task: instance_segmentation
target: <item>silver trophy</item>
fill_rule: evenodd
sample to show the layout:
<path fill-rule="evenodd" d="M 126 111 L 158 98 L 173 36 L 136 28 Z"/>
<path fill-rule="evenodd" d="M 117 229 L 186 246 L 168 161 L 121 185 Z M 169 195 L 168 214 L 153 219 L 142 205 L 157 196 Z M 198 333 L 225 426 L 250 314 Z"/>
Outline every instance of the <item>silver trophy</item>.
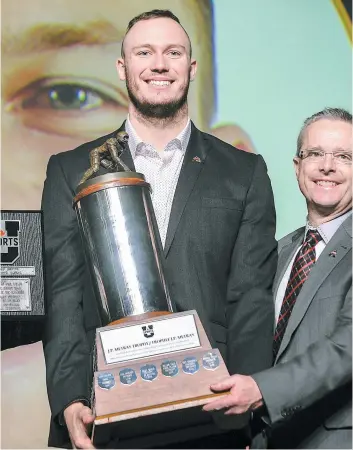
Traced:
<path fill-rule="evenodd" d="M 120 422 L 139 417 L 164 413 L 205 404 L 216 395 L 209 388 L 210 384 L 227 376 L 228 372 L 218 349 L 213 351 L 196 311 L 174 312 L 163 270 L 164 255 L 150 194 L 150 187 L 142 174 L 130 171 L 120 159 L 121 152 L 127 147 L 127 133 L 121 132 L 90 152 L 90 166 L 81 180 L 74 202 L 87 263 L 90 271 L 101 316 L 102 327 L 96 330 L 94 357 L 94 376 L 91 401 L 95 416 L 92 439 L 96 443 L 104 443 L 109 435 L 105 427 L 118 426 Z M 101 166 L 112 172 L 92 178 Z M 160 420 L 161 432 L 166 421 Z M 125 433 L 127 429 L 125 425 L 119 431 Z M 133 428 L 133 434 L 138 433 L 138 429 Z M 187 418 L 184 411 L 180 417 Z"/>
<path fill-rule="evenodd" d="M 90 270 L 103 325 L 126 317 L 161 311 L 173 311 L 162 267 L 163 251 L 150 195 L 150 185 L 146 182 L 143 174 L 133 172 L 121 161 L 120 156 L 127 143 L 127 133 L 118 133 L 117 138 L 110 138 L 105 144 L 91 151 L 90 158 L 91 166 L 86 172 L 78 187 L 78 193 L 74 200 L 74 205 L 77 215 L 87 262 Z M 102 166 L 115 172 L 89 179 Z"/>

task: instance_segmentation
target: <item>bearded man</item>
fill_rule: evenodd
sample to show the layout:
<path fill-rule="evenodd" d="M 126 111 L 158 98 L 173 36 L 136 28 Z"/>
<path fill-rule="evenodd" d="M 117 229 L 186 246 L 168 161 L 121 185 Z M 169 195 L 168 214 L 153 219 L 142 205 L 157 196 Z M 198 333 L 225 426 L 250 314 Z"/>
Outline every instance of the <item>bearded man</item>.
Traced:
<path fill-rule="evenodd" d="M 120 79 L 125 80 L 129 99 L 128 116 L 118 131 L 126 131 L 129 136 L 129 149 L 122 154 L 123 162 L 133 171 L 143 173 L 152 190 L 152 199 L 164 252 L 164 263 L 170 294 L 177 311 L 196 309 L 213 346 L 219 348 L 230 372 L 248 374 L 270 367 L 272 360 L 272 332 L 274 313 L 271 291 L 277 260 L 273 195 L 265 164 L 261 156 L 241 151 L 197 129 L 189 118 L 187 99 L 190 82 L 194 80 L 197 69 L 189 37 L 176 16 L 165 10 L 154 10 L 135 17 L 129 24 L 122 45 L 121 57 L 116 61 Z M 44 346 L 47 374 L 47 387 L 52 416 L 49 446 L 70 446 L 70 440 L 78 448 L 93 448 L 85 427 L 94 421 L 89 400 L 93 374 L 91 357 L 96 328 L 102 326 L 96 307 L 89 273 L 85 265 L 76 216 L 71 204 L 76 188 L 89 165 L 89 152 L 115 135 L 116 131 L 75 149 L 52 156 L 48 164 L 42 203 L 44 218 L 48 307 L 47 331 Z M 222 448 L 220 438 L 216 444 L 209 437 L 217 434 L 211 416 L 200 412 L 199 416 L 191 414 L 188 430 L 194 427 L 196 440 L 186 431 L 175 433 L 170 424 L 164 423 L 178 448 Z M 174 445 L 172 438 L 163 437 L 163 445 Z M 235 448 L 237 444 L 224 440 L 224 448 Z M 109 448 L 118 448 L 113 435 Z M 102 175 L 105 171 L 102 167 L 96 175 Z M 233 431 L 222 434 L 236 436 Z"/>

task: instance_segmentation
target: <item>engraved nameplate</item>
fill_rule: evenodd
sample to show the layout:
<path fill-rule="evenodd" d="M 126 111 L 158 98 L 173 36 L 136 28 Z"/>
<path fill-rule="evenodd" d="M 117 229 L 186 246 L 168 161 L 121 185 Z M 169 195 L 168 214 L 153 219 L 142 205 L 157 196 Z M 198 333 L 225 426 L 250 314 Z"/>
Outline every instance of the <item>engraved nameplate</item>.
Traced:
<path fill-rule="evenodd" d="M 151 322 L 146 321 L 145 323 L 110 329 L 99 332 L 105 359 L 107 364 L 129 361 L 141 358 L 200 347 L 200 341 L 195 321 L 194 316 L 192 314 L 176 317 L 166 317 L 162 319 Z"/>
<path fill-rule="evenodd" d="M 0 278 L 0 293 L 1 311 L 9 311 L 26 312 L 31 311 L 32 307 L 31 306 L 30 279 L 26 278 Z"/>

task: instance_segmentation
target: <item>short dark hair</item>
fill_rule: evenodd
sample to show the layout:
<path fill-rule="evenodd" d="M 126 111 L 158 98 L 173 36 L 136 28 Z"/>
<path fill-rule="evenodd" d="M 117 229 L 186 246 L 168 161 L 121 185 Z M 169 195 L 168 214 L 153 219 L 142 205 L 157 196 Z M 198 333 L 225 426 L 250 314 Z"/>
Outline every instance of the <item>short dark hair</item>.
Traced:
<path fill-rule="evenodd" d="M 141 21 L 159 18 L 168 18 L 176 22 L 182 27 L 186 34 L 189 41 L 190 49 L 190 58 L 192 54 L 191 40 L 189 36 L 185 29 L 181 24 L 179 19 L 169 10 L 154 9 L 150 11 L 144 12 L 134 17 L 128 24 L 121 46 L 121 55 L 123 59 L 125 55 L 123 47 L 126 36 L 132 27 L 137 23 Z"/>
<path fill-rule="evenodd" d="M 322 110 L 314 114 L 306 119 L 300 131 L 297 141 L 297 149 L 296 156 L 299 156 L 303 143 L 304 135 L 306 130 L 311 124 L 316 122 L 322 119 L 336 120 L 346 122 L 352 124 L 352 114 L 346 110 L 342 108 L 337 108 L 327 107 Z"/>

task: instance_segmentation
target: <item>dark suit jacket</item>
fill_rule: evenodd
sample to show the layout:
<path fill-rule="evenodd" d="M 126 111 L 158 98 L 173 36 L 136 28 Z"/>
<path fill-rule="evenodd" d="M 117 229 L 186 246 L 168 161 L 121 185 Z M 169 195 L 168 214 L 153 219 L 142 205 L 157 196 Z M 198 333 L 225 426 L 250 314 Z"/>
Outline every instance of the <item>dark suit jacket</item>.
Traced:
<path fill-rule="evenodd" d="M 352 266 L 352 217 L 348 217 L 333 236 L 312 269 L 297 299 L 281 344 L 274 367 L 253 376 L 258 384 L 263 396 L 273 428 L 272 439 L 276 448 L 351 448 L 351 433 L 341 431 L 352 427 Z M 275 296 L 286 269 L 303 239 L 305 230 L 301 228 L 282 239 L 279 244 L 280 249 L 278 267 L 274 285 Z"/>
<path fill-rule="evenodd" d="M 252 373 L 270 366 L 273 319 L 272 285 L 277 263 L 277 244 L 275 240 L 275 214 L 272 190 L 263 158 L 237 149 L 211 136 L 201 132 L 192 124 L 192 132 L 175 193 L 164 250 L 166 275 L 171 296 L 179 311 L 196 309 L 213 346 L 220 349 L 231 373 Z M 48 320 L 44 351 L 46 360 L 48 393 L 53 419 L 49 445 L 64 445 L 65 428 L 57 425 L 58 414 L 71 402 L 78 399 L 88 399 L 92 378 L 91 350 L 96 328 L 101 325 L 89 275 L 84 261 L 76 216 L 71 204 L 76 188 L 84 172 L 89 166 L 89 151 L 105 142 L 113 133 L 67 152 L 52 156 L 48 164 L 42 203 L 44 219 L 48 305 Z M 130 152 L 124 152 L 123 161 L 134 170 Z M 202 162 L 193 161 L 194 156 L 198 156 Z"/>

